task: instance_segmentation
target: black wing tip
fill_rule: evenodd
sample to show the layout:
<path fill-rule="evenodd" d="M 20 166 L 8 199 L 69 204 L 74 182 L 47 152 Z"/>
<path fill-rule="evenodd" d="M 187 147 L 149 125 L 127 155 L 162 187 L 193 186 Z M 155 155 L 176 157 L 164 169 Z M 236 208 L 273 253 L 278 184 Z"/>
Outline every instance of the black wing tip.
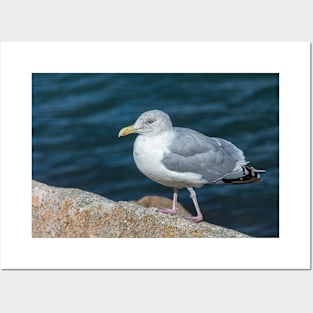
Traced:
<path fill-rule="evenodd" d="M 248 172 L 247 174 L 241 177 L 233 179 L 225 179 L 227 178 L 222 179 L 223 183 L 228 184 L 241 184 L 256 183 L 264 181 L 261 178 L 259 173 L 267 172 L 264 170 L 258 170 L 253 167 L 249 165 L 244 165 L 244 167 Z"/>

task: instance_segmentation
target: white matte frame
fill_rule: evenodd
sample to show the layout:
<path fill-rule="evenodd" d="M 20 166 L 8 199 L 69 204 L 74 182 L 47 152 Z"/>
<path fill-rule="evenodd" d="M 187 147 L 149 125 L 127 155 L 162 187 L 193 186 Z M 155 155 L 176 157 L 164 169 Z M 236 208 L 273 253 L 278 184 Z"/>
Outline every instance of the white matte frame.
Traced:
<path fill-rule="evenodd" d="M 310 43 L 1 43 L 1 268 L 6 269 L 309 269 L 311 265 L 310 252 Z M 31 190 L 32 138 L 32 74 L 37 72 L 56 73 L 127 73 L 155 72 L 196 73 L 279 73 L 279 192 L 279 238 L 162 239 L 82 238 L 64 239 L 48 238 L 32 238 Z"/>

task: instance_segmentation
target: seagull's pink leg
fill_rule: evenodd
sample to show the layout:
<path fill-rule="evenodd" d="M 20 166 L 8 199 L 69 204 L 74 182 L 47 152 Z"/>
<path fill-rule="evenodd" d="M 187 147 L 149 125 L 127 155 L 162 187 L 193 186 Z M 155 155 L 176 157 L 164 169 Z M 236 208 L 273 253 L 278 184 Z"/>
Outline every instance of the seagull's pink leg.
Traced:
<path fill-rule="evenodd" d="M 157 212 L 163 213 L 166 214 L 170 214 L 175 215 L 177 210 L 177 201 L 179 189 L 175 188 L 172 189 L 174 190 L 173 197 L 173 204 L 172 209 L 164 208 L 158 208 Z"/>
<path fill-rule="evenodd" d="M 203 217 L 197 200 L 196 193 L 193 188 L 187 188 L 190 193 L 190 197 L 191 197 L 197 212 L 197 216 L 186 217 L 186 219 L 187 219 L 191 220 L 195 222 L 199 222 L 203 220 Z"/>

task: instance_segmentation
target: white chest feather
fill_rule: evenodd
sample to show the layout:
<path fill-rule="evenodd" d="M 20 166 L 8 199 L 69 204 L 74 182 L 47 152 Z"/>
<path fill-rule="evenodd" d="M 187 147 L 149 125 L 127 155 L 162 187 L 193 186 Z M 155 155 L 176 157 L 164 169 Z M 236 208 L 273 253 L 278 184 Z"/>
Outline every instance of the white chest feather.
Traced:
<path fill-rule="evenodd" d="M 152 180 L 165 186 L 181 188 L 191 186 L 190 180 L 200 179 L 200 175 L 189 173 L 179 173 L 168 170 L 163 164 L 162 161 L 164 154 L 168 152 L 168 148 L 167 148 L 173 139 L 173 134 L 168 135 L 160 135 L 151 137 L 140 135 L 136 138 L 134 145 L 133 154 L 136 165 L 139 170 L 146 176 Z M 201 181 L 198 182 L 200 183 L 195 185 L 201 185 L 204 183 Z"/>
<path fill-rule="evenodd" d="M 161 162 L 166 151 L 166 147 L 168 143 L 171 139 L 170 136 L 165 137 L 161 136 L 148 137 L 141 135 L 136 138 L 134 145 L 133 154 L 135 162 L 138 168 L 143 174 L 147 176 L 153 180 L 158 181 L 164 176 L 166 169 Z"/>

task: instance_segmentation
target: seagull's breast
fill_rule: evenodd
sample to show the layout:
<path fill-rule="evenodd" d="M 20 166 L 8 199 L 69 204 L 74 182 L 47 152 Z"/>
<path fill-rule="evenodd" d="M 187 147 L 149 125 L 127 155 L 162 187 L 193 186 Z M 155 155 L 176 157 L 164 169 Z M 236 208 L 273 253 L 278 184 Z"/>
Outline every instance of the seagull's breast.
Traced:
<path fill-rule="evenodd" d="M 133 154 L 136 165 L 141 172 L 148 177 L 153 180 L 161 183 L 164 179 L 168 171 L 162 163 L 163 156 L 166 153 L 168 144 L 172 141 L 171 136 L 167 135 L 149 136 L 139 135 L 136 139 L 134 145 Z"/>
<path fill-rule="evenodd" d="M 158 183 L 170 187 L 182 188 L 194 186 L 200 186 L 204 183 L 201 175 L 185 172 L 187 173 L 180 173 L 167 169 L 162 162 L 164 154 L 168 152 L 168 147 L 174 139 L 174 134 L 172 133 L 159 134 L 161 135 L 152 136 L 138 135 L 134 143 L 133 156 L 137 167 L 145 176 Z M 199 184 L 195 184 L 195 181 L 199 181 Z"/>

